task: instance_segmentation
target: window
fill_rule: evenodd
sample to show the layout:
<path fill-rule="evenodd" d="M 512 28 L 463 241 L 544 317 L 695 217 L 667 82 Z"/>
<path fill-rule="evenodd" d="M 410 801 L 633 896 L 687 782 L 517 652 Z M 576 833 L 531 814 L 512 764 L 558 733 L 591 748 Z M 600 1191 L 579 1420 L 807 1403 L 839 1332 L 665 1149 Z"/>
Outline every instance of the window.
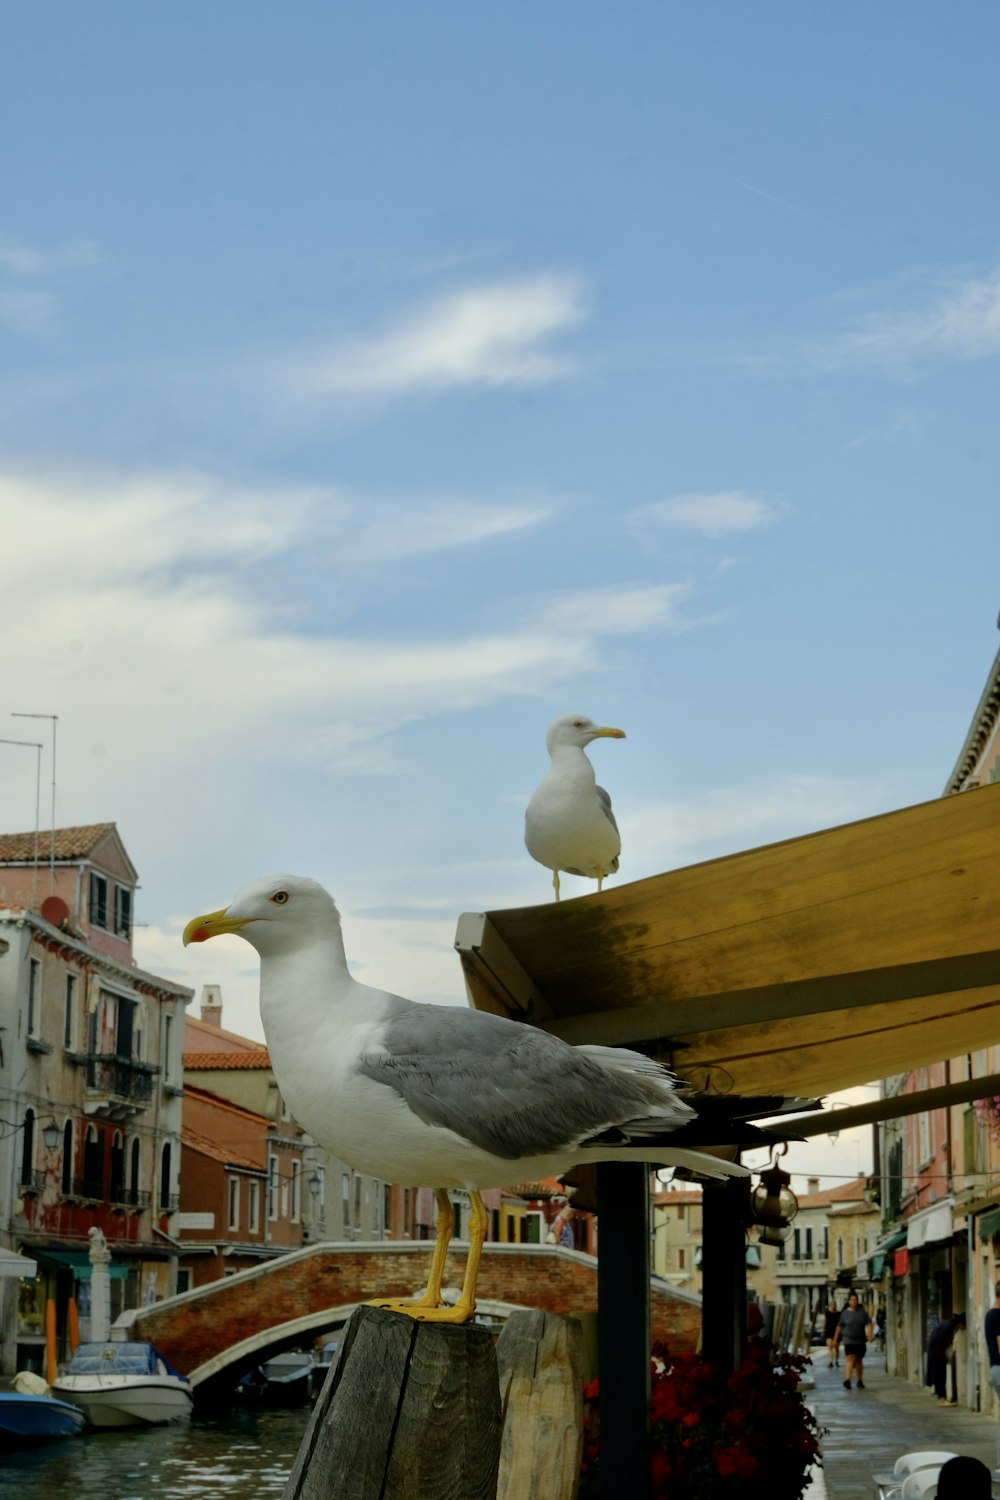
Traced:
<path fill-rule="evenodd" d="M 930 1116 L 928 1112 L 921 1112 L 918 1116 L 918 1164 L 922 1165 L 928 1162 L 931 1158 L 930 1131 Z"/>
<path fill-rule="evenodd" d="M 838 1236 L 836 1242 L 836 1266 L 838 1270 L 843 1268 L 844 1262 L 844 1244 L 842 1236 Z"/>
<path fill-rule="evenodd" d="M 191 1289 L 192 1271 L 188 1268 L 179 1268 L 177 1272 L 177 1285 L 176 1290 L 178 1295 Z"/>
<path fill-rule="evenodd" d="M 342 1175 L 342 1222 L 345 1229 L 349 1227 L 351 1223 L 350 1178 L 350 1174 L 345 1171 Z"/>
<path fill-rule="evenodd" d="M 34 1153 L 34 1140 L 35 1112 L 29 1108 L 25 1111 L 22 1144 L 20 1183 L 23 1187 L 33 1185 Z"/>
<path fill-rule="evenodd" d="M 801 1259 L 801 1232 L 800 1228 L 795 1228 L 793 1232 L 793 1246 L 792 1257 L 795 1261 Z"/>
<path fill-rule="evenodd" d="M 82 1185 L 83 1196 L 100 1201 L 104 1201 L 104 1145 L 102 1135 L 92 1123 L 88 1128 L 84 1148 L 83 1177 Z"/>
<path fill-rule="evenodd" d="M 821 1256 L 824 1261 L 829 1260 L 829 1226 L 824 1226 L 822 1232 L 822 1243 Z"/>
<path fill-rule="evenodd" d="M 169 1211 L 171 1204 L 171 1144 L 167 1141 L 163 1146 L 161 1156 L 161 1166 L 159 1204 L 161 1211 Z"/>
<path fill-rule="evenodd" d="M 129 1202 L 134 1206 L 139 1206 L 141 1153 L 140 1148 L 140 1142 L 138 1137 L 133 1137 L 130 1153 Z"/>
<path fill-rule="evenodd" d="M 67 1120 L 63 1134 L 63 1149 L 61 1179 L 61 1190 L 64 1195 L 72 1194 L 73 1185 L 74 1132 L 72 1120 Z"/>
<path fill-rule="evenodd" d="M 173 1017 L 168 1014 L 164 1020 L 163 1046 L 162 1065 L 164 1082 L 171 1082 L 172 1075 Z"/>
<path fill-rule="evenodd" d="M 356 1228 L 360 1228 L 362 1224 L 362 1190 L 363 1182 L 361 1174 L 356 1173 L 354 1179 L 354 1224 Z"/>
<path fill-rule="evenodd" d="M 40 998 L 41 960 L 31 957 L 29 964 L 27 1008 L 27 1035 L 37 1037 L 40 1023 Z"/>
<path fill-rule="evenodd" d="M 126 939 L 130 938 L 132 926 L 132 890 L 116 884 L 114 895 L 114 930 L 117 935 Z"/>
<path fill-rule="evenodd" d="M 230 1230 L 238 1230 L 240 1223 L 240 1183 L 238 1177 L 228 1177 L 228 1226 Z"/>
<path fill-rule="evenodd" d="M 123 1203 L 125 1196 L 125 1153 L 123 1136 L 119 1131 L 115 1131 L 112 1140 L 110 1163 L 110 1202 L 118 1204 Z"/>
<path fill-rule="evenodd" d="M 91 871 L 89 889 L 89 920 L 91 925 L 106 929 L 108 925 L 108 883 L 104 876 Z"/>
<path fill-rule="evenodd" d="M 678 1270 L 686 1270 L 686 1249 L 680 1246 L 677 1251 L 677 1260 Z"/>
<path fill-rule="evenodd" d="M 64 1013 L 64 1031 L 63 1044 L 66 1049 L 72 1049 L 74 1043 L 77 978 L 75 974 L 66 974 Z"/>
<path fill-rule="evenodd" d="M 678 1221 L 683 1221 L 685 1217 L 685 1205 L 680 1203 L 677 1207 L 677 1215 Z"/>
<path fill-rule="evenodd" d="M 252 1179 L 249 1183 L 248 1228 L 249 1232 L 259 1232 L 260 1224 L 260 1182 Z"/>
<path fill-rule="evenodd" d="M 292 1163 L 291 1180 L 291 1217 L 293 1222 L 299 1222 L 301 1218 L 301 1198 L 302 1164 L 300 1160 L 294 1159 Z"/>
<path fill-rule="evenodd" d="M 278 1162 L 276 1156 L 269 1154 L 267 1168 L 267 1215 L 269 1220 L 276 1220 L 278 1216 Z"/>
<path fill-rule="evenodd" d="M 806 1227 L 804 1231 L 805 1239 L 805 1249 L 804 1253 L 807 1260 L 811 1260 L 813 1253 L 813 1231 L 811 1227 Z"/>

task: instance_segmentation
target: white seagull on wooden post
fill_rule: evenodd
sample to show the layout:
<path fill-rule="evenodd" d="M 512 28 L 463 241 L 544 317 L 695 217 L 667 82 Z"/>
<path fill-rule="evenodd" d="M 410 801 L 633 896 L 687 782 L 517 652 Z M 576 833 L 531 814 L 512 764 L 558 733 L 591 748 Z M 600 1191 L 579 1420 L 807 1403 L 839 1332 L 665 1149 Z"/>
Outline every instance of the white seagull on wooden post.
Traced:
<path fill-rule="evenodd" d="M 559 871 L 597 879 L 599 892 L 605 876 L 618 871 L 621 842 L 609 795 L 598 783 L 584 748 L 597 738 L 625 739 L 623 730 L 600 726 L 582 715 L 567 714 L 556 719 L 550 727 L 545 741 L 551 758 L 551 768 L 531 798 L 525 816 L 525 845 L 533 858 L 552 871 L 556 901 L 560 899 Z"/>
<path fill-rule="evenodd" d="M 342 1161 L 386 1183 L 434 1186 L 438 1202 L 437 1235 L 426 1292 L 415 1300 L 381 1300 L 373 1304 L 425 1320 L 460 1323 L 473 1317 L 479 1262 L 489 1220 L 479 1191 L 563 1174 L 573 1166 L 604 1161 L 639 1161 L 687 1167 L 710 1177 L 745 1176 L 745 1167 L 670 1142 L 670 1136 L 696 1119 L 696 1111 L 677 1094 L 673 1075 L 652 1059 L 627 1049 L 570 1045 L 544 1031 L 493 1014 L 408 1000 L 356 982 L 348 971 L 338 910 L 325 888 L 305 877 L 283 875 L 245 885 L 225 909 L 194 918 L 184 930 L 184 944 L 236 932 L 260 954 L 260 1009 L 269 1055 L 282 1096 L 299 1125 Z M 458 1305 L 442 1307 L 441 1285 L 454 1218 L 448 1192 L 459 1188 L 470 1193 L 469 1258 Z"/>

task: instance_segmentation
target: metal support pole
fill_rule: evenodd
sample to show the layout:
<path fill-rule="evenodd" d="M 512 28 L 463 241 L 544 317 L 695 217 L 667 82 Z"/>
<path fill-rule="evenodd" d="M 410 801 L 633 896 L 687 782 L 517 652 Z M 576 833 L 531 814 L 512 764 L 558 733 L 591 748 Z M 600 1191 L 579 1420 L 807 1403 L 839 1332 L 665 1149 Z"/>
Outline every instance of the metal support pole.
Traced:
<path fill-rule="evenodd" d="M 749 1216 L 749 1179 L 729 1179 L 723 1182 L 706 1181 L 703 1191 L 702 1277 L 702 1341 L 704 1355 L 710 1363 L 730 1373 L 739 1365 L 746 1334 L 746 1226 Z"/>
<path fill-rule="evenodd" d="M 649 1416 L 651 1340 L 650 1317 L 650 1167 L 641 1163 L 599 1163 L 596 1169 L 598 1219 L 598 1340 L 601 1492 L 605 1500 L 646 1500 L 649 1494 Z"/>

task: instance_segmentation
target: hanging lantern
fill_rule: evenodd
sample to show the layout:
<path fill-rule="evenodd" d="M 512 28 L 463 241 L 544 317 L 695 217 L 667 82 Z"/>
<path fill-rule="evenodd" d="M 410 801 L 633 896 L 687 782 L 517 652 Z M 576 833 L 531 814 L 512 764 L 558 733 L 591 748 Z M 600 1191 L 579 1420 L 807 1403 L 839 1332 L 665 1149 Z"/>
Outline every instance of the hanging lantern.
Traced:
<path fill-rule="evenodd" d="M 780 1246 L 788 1239 L 791 1233 L 791 1222 L 798 1210 L 798 1202 L 790 1187 L 791 1176 L 778 1166 L 773 1158 L 770 1167 L 761 1172 L 759 1182 L 752 1192 L 751 1203 L 754 1221 L 760 1228 L 758 1238 L 761 1243 Z M 781 1153 L 788 1148 L 781 1147 Z"/>

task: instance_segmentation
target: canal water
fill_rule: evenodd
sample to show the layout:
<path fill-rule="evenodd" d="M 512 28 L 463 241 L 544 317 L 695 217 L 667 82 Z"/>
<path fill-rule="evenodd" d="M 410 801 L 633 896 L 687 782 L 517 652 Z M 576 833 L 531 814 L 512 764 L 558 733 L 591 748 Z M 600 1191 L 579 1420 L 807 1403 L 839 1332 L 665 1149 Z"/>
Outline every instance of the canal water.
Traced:
<path fill-rule="evenodd" d="M 283 1410 L 236 1410 L 220 1419 L 192 1421 L 161 1428 L 92 1432 L 36 1450 L 0 1454 L 0 1500 L 190 1500 L 279 1500 L 310 1416 L 309 1406 Z"/>

